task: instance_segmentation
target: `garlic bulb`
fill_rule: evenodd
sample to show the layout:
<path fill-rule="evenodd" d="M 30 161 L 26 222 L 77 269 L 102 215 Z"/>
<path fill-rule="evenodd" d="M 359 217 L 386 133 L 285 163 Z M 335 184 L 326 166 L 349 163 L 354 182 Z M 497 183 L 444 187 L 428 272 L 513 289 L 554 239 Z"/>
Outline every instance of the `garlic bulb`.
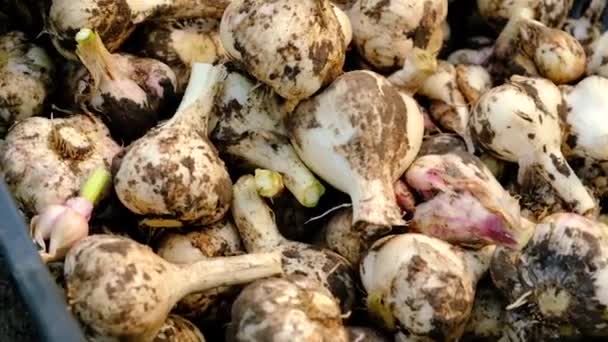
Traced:
<path fill-rule="evenodd" d="M 159 22 L 155 21 L 148 24 L 142 30 L 141 44 L 136 51 L 147 57 L 156 59 L 170 66 L 176 76 L 178 94 L 184 92 L 188 82 L 192 63 L 208 63 L 212 64 L 221 60 L 225 57 L 225 52 L 219 38 L 219 20 L 207 18 L 196 18 L 186 20 L 176 21 L 172 20 Z"/>
<path fill-rule="evenodd" d="M 210 224 L 221 219 L 228 210 L 231 199 L 231 181 L 223 162 L 218 156 L 216 150 L 206 137 L 208 117 L 212 109 L 216 94 L 225 75 L 224 67 L 198 63 L 194 63 L 188 87 L 176 114 L 168 121 L 149 131 L 141 138 L 130 145 L 115 176 L 114 188 L 121 202 L 134 213 L 142 215 L 160 216 L 200 225 Z"/>
<path fill-rule="evenodd" d="M 584 48 L 586 53 L 592 52 L 590 45 L 599 38 L 601 34 L 600 30 L 597 26 L 593 25 L 589 18 L 582 17 L 577 19 L 572 18 L 568 18 L 562 28 L 562 30 L 566 32 L 579 41 Z"/>
<path fill-rule="evenodd" d="M 232 310 L 232 319 L 228 341 L 243 342 L 292 342 L 325 341 L 348 342 L 347 334 L 342 324 L 342 319 L 340 309 L 335 300 L 327 290 L 303 276 L 295 276 L 290 279 L 270 278 L 257 281 L 245 287 L 233 305 Z"/>
<path fill-rule="evenodd" d="M 608 33 L 603 33 L 598 39 L 591 44 L 592 55 L 589 59 L 586 67 L 586 71 L 587 75 L 597 75 L 605 77 L 608 77 L 608 65 L 607 61 L 608 53 Z"/>
<path fill-rule="evenodd" d="M 375 242 L 362 261 L 360 268 L 361 281 L 367 293 L 367 309 L 386 328 L 406 334 L 410 339 L 421 340 L 457 341 L 463 333 L 472 309 L 477 281 L 487 269 L 494 246 L 488 246 L 476 253 L 464 251 L 441 240 L 418 234 L 389 235 Z M 401 336 L 395 340 L 408 341 Z"/>
<path fill-rule="evenodd" d="M 418 157 L 429 155 L 465 152 L 467 151 L 466 146 L 464 142 L 460 137 L 455 134 L 447 133 L 438 134 L 429 136 L 424 139 L 419 152 Z"/>
<path fill-rule="evenodd" d="M 44 103 L 51 89 L 54 70 L 54 65 L 44 50 L 30 42 L 22 32 L 13 31 L 0 35 L 0 137 L 4 137 L 7 130 L 16 122 L 42 113 Z"/>
<path fill-rule="evenodd" d="M 164 259 L 175 264 L 188 264 L 215 257 L 238 255 L 244 252 L 236 227 L 229 220 L 224 220 L 211 225 L 185 234 L 169 233 L 162 238 L 157 249 L 157 254 Z M 222 286 L 203 292 L 191 294 L 180 300 L 174 310 L 184 317 L 199 317 L 207 312 L 212 305 L 216 304 L 221 298 L 234 292 L 234 287 Z"/>
<path fill-rule="evenodd" d="M 418 153 L 422 140 L 424 128 L 423 118 L 418 105 L 410 96 L 400 93 L 383 77 L 370 71 L 352 71 L 341 76 L 329 87 L 319 94 L 302 102 L 287 119 L 287 126 L 292 142 L 298 154 L 310 169 L 337 189 L 350 195 L 353 205 L 353 224 L 364 223 L 383 226 L 404 225 L 400 210 L 395 201 L 393 184 L 403 173 Z M 371 230 L 365 233 L 371 236 L 376 232 Z"/>
<path fill-rule="evenodd" d="M 409 185 L 421 195 L 424 201 L 417 205 L 411 225 L 413 229 L 449 242 L 469 246 L 481 246 L 491 244 L 505 245 L 513 248 L 522 247 L 530 237 L 532 231 L 523 226 L 520 220 L 519 204 L 500 184 L 494 177 L 489 169 L 476 157 L 465 152 L 456 152 L 439 155 L 425 155 L 415 160 L 406 172 L 405 177 Z"/>
<path fill-rule="evenodd" d="M 517 67 L 523 68 L 528 75 L 533 76 L 539 75 L 559 84 L 573 81 L 581 77 L 585 70 L 586 56 L 584 49 L 576 39 L 562 30 L 550 28 L 537 21 L 532 20 L 533 14 L 529 9 L 517 9 L 495 42 L 494 57 L 507 65 L 507 77 L 510 76 L 509 72 L 517 71 Z"/>
<path fill-rule="evenodd" d="M 240 177 L 233 187 L 233 201 L 231 210 L 245 249 L 249 252 L 280 251 L 282 255 L 284 273 L 289 277 L 296 275 L 302 275 L 324 287 L 332 293 L 339 302 L 343 313 L 350 312 L 355 299 L 355 292 L 352 268 L 348 261 L 339 255 L 327 249 L 320 249 L 304 243 L 287 240 L 280 234 L 275 222 L 273 213 L 256 191 L 254 178 L 250 174 Z"/>
<path fill-rule="evenodd" d="M 477 4 L 479 12 L 486 22 L 495 27 L 500 27 L 506 23 L 512 16 L 514 11 L 519 7 L 524 6 L 533 13 L 534 18 L 549 27 L 556 28 L 561 27 L 567 17 L 574 0 L 531 0 L 519 1 L 497 0 L 477 0 Z"/>
<path fill-rule="evenodd" d="M 308 169 L 300 159 L 289 141 L 282 118 L 287 114 L 282 110 L 278 96 L 268 87 L 261 84 L 256 84 L 237 72 L 230 72 L 225 80 L 223 89 L 216 104 L 216 109 L 211 119 L 210 130 L 210 137 L 221 153 L 233 158 L 242 160 L 256 167 L 263 168 L 279 172 L 283 179 L 285 186 L 291 191 L 301 204 L 307 207 L 314 207 L 325 192 L 325 188 Z"/>
<path fill-rule="evenodd" d="M 468 105 L 473 106 L 478 100 L 481 95 L 492 87 L 492 82 L 491 77 L 486 68 L 477 65 L 456 64 L 456 82 Z"/>
<path fill-rule="evenodd" d="M 80 82 L 85 83 L 75 96 L 75 100 L 108 119 L 108 126 L 115 136 L 119 137 L 128 143 L 140 137 L 157 123 L 162 118 L 160 114 L 165 111 L 167 106 L 173 99 L 175 93 L 176 81 L 173 71 L 165 64 L 153 59 L 141 58 L 126 54 L 110 54 L 97 34 L 88 29 L 82 29 L 76 35 L 77 46 L 76 53 L 89 72 Z"/>
<path fill-rule="evenodd" d="M 220 19 L 230 0 L 203 0 L 199 1 L 183 0 L 148 0 L 144 1 L 130 0 L 117 0 L 113 1 L 97 0 L 84 0 L 80 1 L 64 0 L 52 0 L 48 16 L 48 28 L 51 34 L 53 44 L 64 57 L 75 60 L 73 38 L 77 31 L 83 28 L 89 28 L 98 33 L 110 51 L 116 51 L 120 46 L 130 35 L 137 25 L 150 18 L 161 19 L 159 18 L 170 19 L 208 17 Z"/>
<path fill-rule="evenodd" d="M 23 211 L 29 215 L 34 215 L 51 205 L 60 205 L 76 194 L 89 175 L 96 169 L 102 167 L 109 169 L 112 159 L 121 149 L 110 137 L 108 130 L 100 120 L 91 116 L 77 114 L 69 117 L 51 119 L 40 117 L 30 117 L 18 123 L 8 132 L 0 154 L 0 164 L 6 183 Z"/>
<path fill-rule="evenodd" d="M 153 341 L 172 342 L 204 342 L 206 341 L 200 330 L 191 322 L 177 315 L 169 315 L 167 319 L 159 331 Z"/>
<path fill-rule="evenodd" d="M 346 51 L 345 37 L 340 23 L 329 0 L 302 0 L 298 1 L 282 0 L 269 2 L 264 0 L 232 0 L 224 13 L 220 26 L 220 38 L 228 56 L 235 61 L 257 79 L 273 88 L 279 95 L 289 101 L 291 107 L 301 100 L 307 98 L 332 81 L 342 72 Z"/>
<path fill-rule="evenodd" d="M 467 324 L 463 340 L 468 341 L 470 340 L 475 341 L 482 339 L 484 341 L 495 341 L 501 337 L 505 323 L 505 307 L 507 306 L 500 294 L 494 286 L 483 281 L 477 286 L 474 304 L 470 319 Z"/>
<path fill-rule="evenodd" d="M 353 41 L 360 55 L 376 69 L 387 70 L 399 68 L 403 65 L 405 59 L 412 49 L 416 47 L 428 51 L 433 54 L 437 54 L 443 42 L 442 24 L 445 20 L 447 15 L 447 0 L 429 0 L 425 1 L 407 0 L 356 0 L 348 12 L 353 30 Z"/>
<path fill-rule="evenodd" d="M 529 170 L 534 169 L 550 184 L 564 201 L 576 212 L 583 214 L 593 212 L 597 204 L 567 163 L 561 151 L 561 130 L 559 121 L 566 108 L 559 89 L 552 83 L 546 79 L 522 77 L 516 75 L 503 85 L 493 88 L 482 95 L 473 110 L 470 122 L 471 132 L 478 143 L 500 159 L 519 163 L 518 184 L 524 184 L 526 176 L 530 176 Z"/>
<path fill-rule="evenodd" d="M 561 328 L 570 325 L 588 336 L 606 336 L 608 329 L 607 319 L 605 314 L 608 304 L 605 279 L 607 272 L 608 252 L 607 227 L 603 224 L 572 213 L 559 213 L 547 217 L 537 225 L 533 237 L 523 250 L 519 252 L 497 249 L 491 264 L 491 274 L 495 284 L 514 306 L 526 306 L 526 316 Z"/>
<path fill-rule="evenodd" d="M 109 235 L 93 235 L 82 240 L 70 250 L 65 260 L 65 274 L 68 302 L 74 314 L 98 334 L 132 339 L 140 341 L 151 341 L 158 332 L 175 303 L 188 294 L 213 288 L 222 285 L 232 285 L 246 283 L 261 278 L 279 274 L 281 270 L 281 262 L 278 253 L 266 253 L 208 259 L 185 265 L 171 264 L 153 253 L 149 247 L 137 243 L 127 238 Z"/>
<path fill-rule="evenodd" d="M 448 56 L 447 61 L 452 64 L 463 64 L 480 65 L 484 65 L 488 62 L 494 51 L 494 46 L 485 47 L 478 49 L 461 49 L 454 51 Z"/>

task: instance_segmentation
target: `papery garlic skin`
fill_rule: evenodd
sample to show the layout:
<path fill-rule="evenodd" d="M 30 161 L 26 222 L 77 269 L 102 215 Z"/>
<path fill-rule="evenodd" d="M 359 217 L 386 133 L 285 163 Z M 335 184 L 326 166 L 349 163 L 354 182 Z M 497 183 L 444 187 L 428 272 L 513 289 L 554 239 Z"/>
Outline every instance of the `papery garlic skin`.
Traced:
<path fill-rule="evenodd" d="M 298 1 L 282 0 L 270 2 L 262 0 L 247 1 L 243 0 L 233 0 L 224 13 L 220 26 L 220 38 L 228 56 L 256 78 L 272 87 L 280 96 L 294 103 L 309 97 L 322 87 L 335 79 L 342 71 L 346 51 L 345 38 L 341 24 L 337 17 L 329 0 L 302 0 Z"/>
<path fill-rule="evenodd" d="M 445 20 L 447 15 L 447 0 L 428 0 L 424 1 L 406 0 L 357 0 L 348 11 L 353 30 L 353 42 L 361 56 L 376 69 L 387 70 L 401 67 L 406 57 L 414 47 L 429 51 L 434 54 L 438 53 L 443 41 L 442 24 Z"/>
<path fill-rule="evenodd" d="M 384 77 L 370 71 L 353 71 L 343 75 L 321 93 L 301 103 L 287 119 L 287 128 L 291 136 L 292 143 L 300 157 L 310 169 L 337 189 L 350 195 L 353 205 L 353 223 L 362 222 L 387 226 L 404 224 L 400 210 L 395 201 L 393 183 L 398 179 L 413 160 L 420 148 L 424 129 L 423 117 L 415 100 L 406 94 L 398 92 Z"/>
<path fill-rule="evenodd" d="M 496 27 L 502 27 L 512 15 L 513 11 L 520 7 L 525 7 L 531 10 L 533 17 L 549 27 L 561 27 L 567 17 L 572 4 L 574 0 L 531 0 L 517 1 L 495 0 L 477 0 L 477 4 L 481 15 L 488 23 Z"/>

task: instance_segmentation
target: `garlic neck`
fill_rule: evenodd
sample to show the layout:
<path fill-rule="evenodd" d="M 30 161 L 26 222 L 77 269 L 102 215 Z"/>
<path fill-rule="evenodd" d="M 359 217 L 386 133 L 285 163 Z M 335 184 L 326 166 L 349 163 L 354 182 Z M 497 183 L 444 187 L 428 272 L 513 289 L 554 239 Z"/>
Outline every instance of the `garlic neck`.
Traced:
<path fill-rule="evenodd" d="M 282 270 L 281 255 L 277 252 L 270 253 L 258 253 L 227 257 L 217 257 L 209 259 L 205 259 L 192 264 L 176 266 L 175 276 L 167 277 L 170 282 L 169 286 L 175 290 L 171 292 L 173 296 L 173 304 L 185 296 L 192 293 L 199 292 L 222 286 L 228 286 L 250 282 L 260 278 L 281 274 Z"/>
<path fill-rule="evenodd" d="M 401 211 L 396 202 L 392 183 L 380 179 L 370 180 L 361 179 L 356 186 L 357 190 L 350 194 L 353 206 L 353 225 L 359 225 L 365 223 L 372 225 L 385 226 L 395 226 L 406 224 L 401 215 Z"/>
<path fill-rule="evenodd" d="M 426 79 L 436 72 L 437 68 L 437 61 L 434 55 L 425 50 L 414 48 L 410 54 L 406 58 L 402 69 L 394 73 L 388 77 L 388 80 L 403 91 L 412 96 L 422 85 Z"/>
<path fill-rule="evenodd" d="M 106 48 L 98 34 L 87 28 L 83 28 L 77 33 L 75 38 L 77 43 L 76 54 L 87 69 L 93 79 L 96 90 L 102 81 L 107 80 L 113 80 L 126 78 L 125 73 L 122 71 L 112 55 Z"/>
<path fill-rule="evenodd" d="M 509 56 L 515 49 L 516 43 L 519 38 L 520 28 L 522 21 L 533 20 L 534 16 L 533 11 L 529 8 L 521 6 L 515 6 L 511 12 L 509 20 L 497 38 L 495 44 L 494 53 L 501 57 Z"/>
<path fill-rule="evenodd" d="M 250 175 L 245 175 L 240 178 L 233 187 L 233 194 L 232 213 L 244 246 L 248 252 L 253 252 L 270 251 L 287 241 L 280 233 L 276 224 L 272 211 L 257 192 L 254 177 Z"/>
<path fill-rule="evenodd" d="M 203 136 L 207 136 L 209 116 L 213 107 L 216 95 L 226 76 L 226 69 L 222 66 L 215 66 L 211 64 L 201 63 L 194 63 L 191 72 L 188 84 L 181 102 L 175 115 L 167 123 L 167 125 L 176 125 L 181 124 L 186 125 L 196 130 Z"/>

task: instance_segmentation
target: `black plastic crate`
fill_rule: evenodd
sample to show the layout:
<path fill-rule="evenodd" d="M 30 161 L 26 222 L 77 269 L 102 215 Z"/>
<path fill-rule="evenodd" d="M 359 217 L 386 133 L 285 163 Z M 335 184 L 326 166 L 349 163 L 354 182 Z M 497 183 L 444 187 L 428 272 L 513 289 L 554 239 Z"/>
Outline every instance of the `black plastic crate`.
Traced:
<path fill-rule="evenodd" d="M 6 266 L 13 279 L 19 293 L 27 307 L 39 337 L 41 341 L 58 342 L 78 342 L 86 340 L 76 320 L 67 309 L 67 305 L 59 289 L 47 268 L 42 262 L 34 245 L 29 236 L 27 225 L 19 212 L 7 187 L 4 180 L 0 180 L 0 253 L 4 258 Z"/>

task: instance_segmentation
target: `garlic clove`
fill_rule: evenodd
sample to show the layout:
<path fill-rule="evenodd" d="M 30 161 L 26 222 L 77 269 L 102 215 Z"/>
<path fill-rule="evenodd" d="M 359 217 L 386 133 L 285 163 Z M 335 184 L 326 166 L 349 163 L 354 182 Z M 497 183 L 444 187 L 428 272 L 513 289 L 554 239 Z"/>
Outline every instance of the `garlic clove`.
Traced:
<path fill-rule="evenodd" d="M 262 0 L 251 1 L 233 0 L 224 13 L 220 26 L 220 37 L 227 54 L 257 79 L 270 86 L 282 97 L 288 100 L 290 109 L 301 100 L 310 97 L 323 86 L 331 82 L 342 72 L 345 56 L 346 44 L 341 22 L 336 16 L 333 6 L 328 0 L 304 0 L 295 2 L 286 0 L 269 3 Z"/>
<path fill-rule="evenodd" d="M 400 225 L 404 223 L 394 197 L 393 182 L 398 179 L 419 151 L 424 129 L 423 118 L 418 105 L 410 96 L 400 93 L 382 76 L 368 71 L 353 71 L 340 76 L 332 85 L 321 93 L 301 103 L 287 119 L 287 126 L 292 142 L 300 158 L 317 174 L 337 189 L 349 194 L 353 203 L 353 223 L 362 222 L 383 226 Z"/>

